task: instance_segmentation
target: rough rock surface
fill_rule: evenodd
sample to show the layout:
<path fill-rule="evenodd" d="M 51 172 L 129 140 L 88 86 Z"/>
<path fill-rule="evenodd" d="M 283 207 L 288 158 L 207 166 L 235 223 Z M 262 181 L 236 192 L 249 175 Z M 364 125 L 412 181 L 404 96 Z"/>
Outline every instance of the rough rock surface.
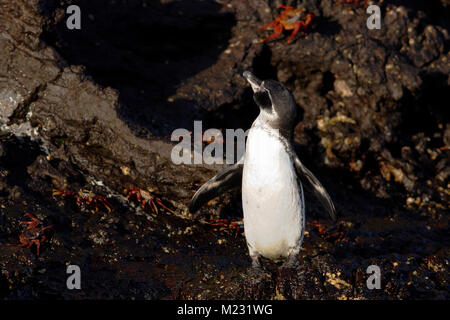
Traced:
<path fill-rule="evenodd" d="M 271 42 L 260 44 L 257 29 L 277 16 L 278 1 L 143 1 L 76 1 L 82 10 L 82 30 L 67 30 L 65 10 L 73 1 L 32 0 L 0 1 L 0 297 L 4 299 L 58 298 L 79 299 L 85 298 L 290 299 L 356 299 L 449 298 L 449 164 L 450 128 L 448 110 L 450 75 L 449 32 L 449 5 L 447 1 L 374 1 L 382 10 L 382 30 L 368 30 L 363 2 L 351 8 L 330 1 L 286 1 L 291 5 L 304 7 L 316 16 L 305 35 L 300 33 L 292 44 L 286 45 L 286 34 Z M 238 192 L 229 193 L 202 208 L 203 215 L 194 219 L 185 208 L 196 188 L 214 174 L 216 167 L 175 165 L 170 161 L 170 133 L 176 128 L 192 129 L 194 120 L 203 120 L 203 128 L 248 128 L 258 113 L 241 73 L 249 69 L 262 78 L 279 79 L 291 89 L 304 115 L 295 135 L 299 155 L 330 191 L 340 217 L 336 225 L 325 219 L 322 208 L 307 195 L 308 224 L 297 276 L 287 278 L 274 264 L 265 262 L 273 277 L 257 286 L 248 286 L 247 271 L 250 265 L 244 236 L 206 224 L 209 215 L 237 219 L 243 216 Z M 34 248 L 17 247 L 24 212 L 30 212 L 52 227 L 38 257 Z M 102 209 L 96 214 L 68 198 L 52 197 L 52 188 L 76 191 L 82 188 L 107 197 L 113 208 L 111 214 Z M 130 186 L 148 189 L 174 211 L 154 213 L 123 197 L 123 189 Z M 83 273 L 83 290 L 66 290 L 66 265 L 79 264 Z M 379 265 L 382 273 L 382 290 L 368 290 L 366 284 L 368 265 Z"/>

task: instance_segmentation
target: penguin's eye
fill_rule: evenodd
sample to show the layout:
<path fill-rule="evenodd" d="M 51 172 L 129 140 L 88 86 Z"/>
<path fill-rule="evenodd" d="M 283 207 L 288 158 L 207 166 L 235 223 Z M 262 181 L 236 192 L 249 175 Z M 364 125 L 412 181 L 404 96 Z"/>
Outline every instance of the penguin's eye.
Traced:
<path fill-rule="evenodd" d="M 268 92 L 264 90 L 265 91 L 257 92 L 254 95 L 254 99 L 257 104 L 262 108 L 271 108 L 272 104 Z"/>

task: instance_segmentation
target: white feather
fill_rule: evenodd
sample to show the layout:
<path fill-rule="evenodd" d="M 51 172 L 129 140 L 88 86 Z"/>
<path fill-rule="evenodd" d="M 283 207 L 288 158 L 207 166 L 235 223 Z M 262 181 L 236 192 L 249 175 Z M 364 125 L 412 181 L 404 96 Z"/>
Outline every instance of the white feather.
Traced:
<path fill-rule="evenodd" d="M 293 250 L 300 247 L 303 237 L 305 214 L 302 185 L 297 181 L 295 169 L 288 153 L 285 149 L 277 130 L 255 126 L 251 128 L 247 141 L 242 186 L 242 196 L 245 234 L 250 251 L 270 259 L 276 260 L 287 256 Z"/>

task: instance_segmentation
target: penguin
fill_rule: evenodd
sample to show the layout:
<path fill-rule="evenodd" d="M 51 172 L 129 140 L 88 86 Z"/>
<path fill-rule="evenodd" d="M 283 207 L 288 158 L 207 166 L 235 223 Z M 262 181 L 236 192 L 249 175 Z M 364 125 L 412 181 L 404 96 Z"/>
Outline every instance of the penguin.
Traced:
<path fill-rule="evenodd" d="M 247 70 L 242 74 L 252 87 L 254 100 L 261 111 L 249 130 L 244 156 L 235 164 L 228 167 L 206 182 L 194 195 L 189 205 L 189 211 L 194 213 L 205 203 L 229 189 L 241 186 L 245 236 L 253 269 L 261 269 L 260 258 L 261 256 L 276 262 L 284 260 L 283 267 L 295 267 L 298 263 L 298 257 L 304 236 L 305 222 L 305 203 L 303 189 L 303 184 L 309 188 L 327 210 L 332 220 L 336 221 L 336 211 L 330 196 L 316 177 L 303 164 L 295 153 L 293 145 L 293 130 L 298 121 L 298 107 L 293 96 L 282 83 L 272 80 L 262 81 Z"/>

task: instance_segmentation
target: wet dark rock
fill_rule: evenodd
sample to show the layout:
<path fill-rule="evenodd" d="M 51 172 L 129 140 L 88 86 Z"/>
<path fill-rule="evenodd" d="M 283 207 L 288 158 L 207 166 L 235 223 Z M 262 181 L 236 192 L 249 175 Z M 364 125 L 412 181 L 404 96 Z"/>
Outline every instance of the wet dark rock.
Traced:
<path fill-rule="evenodd" d="M 300 267 L 298 268 L 290 268 L 280 267 L 277 274 L 276 285 L 276 290 L 284 297 L 288 299 L 296 299 L 303 298 L 302 296 L 298 296 L 294 290 L 299 291 L 299 289 L 303 287 L 303 282 L 305 282 L 305 271 L 302 271 Z"/>
<path fill-rule="evenodd" d="M 448 229 L 450 128 L 446 102 L 450 99 L 449 1 L 380 1 L 383 17 L 381 30 L 366 30 L 366 15 L 362 3 L 350 10 L 334 1 L 289 1 L 292 6 L 303 6 L 317 17 L 306 33 L 287 46 L 285 36 L 261 45 L 257 29 L 277 16 L 278 1 L 154 1 L 79 1 L 84 20 L 80 32 L 65 28 L 65 8 L 74 1 L 22 0 L 0 6 L 0 297 L 6 299 L 58 298 L 149 299 L 173 298 L 194 299 L 418 299 L 423 298 L 448 299 L 449 239 Z M 295 132 L 298 153 L 329 190 L 341 218 L 336 226 L 321 218 L 323 209 L 307 194 L 308 226 L 297 272 L 278 269 L 278 265 L 268 263 L 269 276 L 251 286 L 246 272 L 251 265 L 243 235 L 206 224 L 209 216 L 241 219 L 240 192 L 229 193 L 205 206 L 194 220 L 185 208 L 194 191 L 221 166 L 175 165 L 169 160 L 172 147 L 169 136 L 176 127 L 192 130 L 194 120 L 203 120 L 203 128 L 248 128 L 258 113 L 241 73 L 248 68 L 262 78 L 279 79 L 291 89 L 304 115 Z M 24 212 L 30 212 L 54 229 L 36 257 L 34 246 L 29 249 L 17 247 Z M 52 197 L 52 189 L 89 190 L 107 198 L 114 208 L 110 214 L 103 207 L 95 214 L 72 199 Z M 132 186 L 147 189 L 176 211 L 175 215 L 162 211 L 157 214 L 141 208 L 135 200 L 125 200 L 122 189 Z M 65 288 L 68 264 L 79 265 L 83 273 L 83 290 L 71 292 Z M 366 284 L 368 265 L 378 265 L 382 273 L 382 290 L 368 290 Z"/>
<path fill-rule="evenodd" d="M 274 284 L 271 273 L 264 269 L 257 269 L 249 268 L 246 279 L 242 284 L 242 290 L 243 296 L 238 298 L 245 299 L 246 297 L 250 297 L 254 299 L 264 299 L 264 297 L 270 296 L 274 289 Z"/>

